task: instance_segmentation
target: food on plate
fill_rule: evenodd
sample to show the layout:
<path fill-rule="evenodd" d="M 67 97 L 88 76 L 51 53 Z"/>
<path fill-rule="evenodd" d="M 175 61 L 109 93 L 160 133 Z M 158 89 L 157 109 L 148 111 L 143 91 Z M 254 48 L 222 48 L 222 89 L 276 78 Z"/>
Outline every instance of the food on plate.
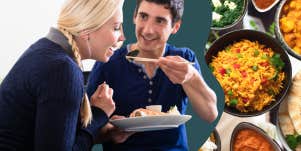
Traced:
<path fill-rule="evenodd" d="M 288 96 L 283 102 L 280 107 L 278 115 L 279 115 L 279 122 L 282 132 L 285 137 L 287 143 L 292 150 L 300 151 L 301 149 L 301 93 L 300 95 L 301 87 L 301 71 L 299 71 L 295 76 L 293 79 L 292 85 L 289 92 Z"/>
<path fill-rule="evenodd" d="M 233 151 L 272 151 L 274 150 L 272 144 L 264 137 L 259 133 L 254 130 L 246 128 L 239 131 L 234 139 L 234 144 Z"/>
<path fill-rule="evenodd" d="M 209 2 L 212 8 L 212 26 L 215 27 L 223 27 L 229 25 L 230 25 L 234 22 L 243 14 L 244 0 L 209 0 Z"/>
<path fill-rule="evenodd" d="M 161 112 L 161 107 L 157 106 L 147 106 L 145 110 L 145 108 L 140 108 L 133 111 L 130 115 L 130 117 L 137 117 L 150 116 L 154 116 L 171 115 L 181 115 L 176 106 L 171 107 L 169 110 L 170 111 L 165 112 Z M 160 110 L 157 109 L 160 108 Z"/>
<path fill-rule="evenodd" d="M 130 117 L 136 117 L 151 116 L 156 116 L 165 115 L 167 114 L 163 112 L 159 112 L 147 109 L 141 108 L 134 110 L 130 115 Z"/>
<path fill-rule="evenodd" d="M 213 133 L 212 132 L 209 138 L 208 138 L 204 144 L 200 147 L 198 151 L 213 151 L 217 149 L 216 140 Z"/>
<path fill-rule="evenodd" d="M 283 86 L 283 81 L 285 77 L 285 74 L 282 70 L 285 64 L 280 57 L 280 54 L 274 53 L 272 49 L 265 46 L 256 41 L 252 41 L 244 39 L 230 45 L 218 52 L 217 56 L 213 57 L 212 61 L 209 65 L 213 73 L 223 88 L 225 95 L 225 102 L 227 106 L 235 108 L 241 112 L 249 112 L 260 111 L 267 106 L 273 101 L 275 101 L 275 96 L 280 93 Z"/>
<path fill-rule="evenodd" d="M 283 6 L 282 13 L 282 14 L 280 17 L 279 23 L 281 31 L 285 41 L 289 46 L 291 48 L 298 54 L 301 55 L 301 0 L 291 0 Z"/>
<path fill-rule="evenodd" d="M 178 110 L 177 106 L 174 106 L 170 107 L 170 108 L 167 112 L 168 114 L 173 115 L 181 115 L 179 111 Z"/>
<path fill-rule="evenodd" d="M 161 112 L 162 108 L 162 105 L 148 105 L 150 106 L 146 106 L 146 109 L 154 111 Z"/>

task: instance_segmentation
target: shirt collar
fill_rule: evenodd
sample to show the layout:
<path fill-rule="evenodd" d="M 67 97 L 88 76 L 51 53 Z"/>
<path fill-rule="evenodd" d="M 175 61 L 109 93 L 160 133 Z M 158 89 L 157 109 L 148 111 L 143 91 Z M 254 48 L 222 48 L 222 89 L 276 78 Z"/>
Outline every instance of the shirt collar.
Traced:
<path fill-rule="evenodd" d="M 51 41 L 59 45 L 64 49 L 66 53 L 74 59 L 75 59 L 74 54 L 73 54 L 71 45 L 68 43 L 68 39 L 64 36 L 64 34 L 57 29 L 52 27 L 51 27 L 48 34 L 47 34 L 46 38 Z"/>

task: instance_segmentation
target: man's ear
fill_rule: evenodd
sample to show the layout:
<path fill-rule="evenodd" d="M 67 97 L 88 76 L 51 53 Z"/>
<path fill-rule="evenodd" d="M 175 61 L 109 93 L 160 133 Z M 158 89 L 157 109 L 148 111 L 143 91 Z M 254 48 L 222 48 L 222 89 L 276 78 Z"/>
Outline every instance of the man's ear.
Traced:
<path fill-rule="evenodd" d="M 177 32 L 180 28 L 182 21 L 180 20 L 178 21 L 174 24 L 172 31 L 172 34 L 178 33 Z"/>
<path fill-rule="evenodd" d="M 133 16 L 133 23 L 135 26 L 136 22 L 136 19 L 137 15 L 136 12 Z"/>

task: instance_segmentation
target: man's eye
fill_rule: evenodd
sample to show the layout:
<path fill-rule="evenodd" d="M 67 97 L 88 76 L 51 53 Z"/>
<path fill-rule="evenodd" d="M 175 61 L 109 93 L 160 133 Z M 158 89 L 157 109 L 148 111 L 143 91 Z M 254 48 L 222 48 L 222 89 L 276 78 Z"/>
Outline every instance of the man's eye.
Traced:
<path fill-rule="evenodd" d="M 144 20 L 145 19 L 147 19 L 147 15 L 143 14 L 140 14 L 140 18 Z"/>
<path fill-rule="evenodd" d="M 156 20 L 157 24 L 158 24 L 162 25 L 167 23 L 167 21 L 163 19 L 159 19 L 161 18 L 157 19 Z"/>

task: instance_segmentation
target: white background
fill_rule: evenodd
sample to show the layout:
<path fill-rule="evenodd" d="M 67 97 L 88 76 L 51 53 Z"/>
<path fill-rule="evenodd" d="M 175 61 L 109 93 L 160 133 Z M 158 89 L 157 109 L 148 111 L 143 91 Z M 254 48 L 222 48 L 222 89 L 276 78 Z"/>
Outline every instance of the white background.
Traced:
<path fill-rule="evenodd" d="M 59 12 L 64 0 L 5 0 L 0 5 L 0 68 L 0 79 L 3 79 L 8 72 L 23 52 L 33 43 L 47 34 L 49 29 L 51 26 L 55 27 Z M 94 62 L 89 61 L 84 63 L 84 70 L 90 70 Z"/>

